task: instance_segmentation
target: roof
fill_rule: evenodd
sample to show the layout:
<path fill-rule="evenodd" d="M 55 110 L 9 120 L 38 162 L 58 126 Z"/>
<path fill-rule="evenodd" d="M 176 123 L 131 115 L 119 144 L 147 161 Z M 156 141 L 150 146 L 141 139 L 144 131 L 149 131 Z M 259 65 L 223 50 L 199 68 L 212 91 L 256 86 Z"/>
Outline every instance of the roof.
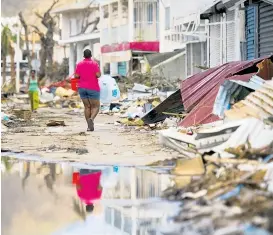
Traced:
<path fill-rule="evenodd" d="M 233 105 L 232 109 L 230 110 L 225 111 L 225 116 L 229 119 L 235 119 L 249 117 L 255 117 L 261 119 L 267 118 L 271 116 L 273 116 L 273 81 L 271 80 L 272 81 L 267 81 L 263 84 L 261 88 L 254 92 L 250 94 L 243 100 Z"/>
<path fill-rule="evenodd" d="M 173 113 L 180 113 L 184 111 L 184 109 L 183 105 L 181 101 L 181 97 L 180 90 L 177 90 L 176 92 L 171 95 L 161 103 L 145 115 L 142 119 L 143 120 L 145 124 L 149 124 L 159 122 L 164 120 L 169 116 L 162 113 L 164 112 Z"/>
<path fill-rule="evenodd" d="M 152 67 L 153 67 L 173 57 L 174 56 L 178 55 L 179 54 L 185 50 L 183 49 L 178 49 L 180 50 L 176 50 L 172 52 L 160 53 L 150 54 L 146 55 L 146 58 L 151 68 Z"/>
<path fill-rule="evenodd" d="M 91 2 L 92 3 L 92 7 L 94 7 L 95 8 L 99 6 L 96 2 L 95 0 L 94 4 L 92 0 L 85 0 L 83 1 L 77 2 L 70 4 L 65 4 L 65 5 L 58 8 L 52 10 L 51 13 L 61 13 L 70 11 L 81 10 L 86 8 L 90 6 Z"/>
<path fill-rule="evenodd" d="M 215 101 L 213 109 L 213 114 L 218 115 L 216 116 L 222 117 L 224 116 L 224 112 L 228 107 L 232 99 L 232 98 L 237 99 L 237 97 L 241 97 L 242 92 L 244 95 L 250 93 L 250 92 L 245 93 L 244 87 L 251 90 L 256 90 L 260 88 L 264 82 L 264 80 L 254 75 L 257 73 L 250 73 L 252 74 L 240 75 L 246 77 L 244 78 L 240 78 L 243 80 L 226 80 L 220 87 L 216 98 Z M 245 80 L 250 79 L 248 82 L 245 82 Z"/>
<path fill-rule="evenodd" d="M 208 123 L 220 119 L 212 113 L 214 104 L 220 85 L 224 83 L 225 80 L 239 80 L 248 81 L 250 76 L 239 76 L 241 75 L 255 72 L 257 63 L 261 62 L 265 58 L 260 58 L 250 61 L 246 61 L 232 62 L 213 68 L 209 69 L 205 71 L 192 76 L 185 80 L 181 81 L 181 92 L 182 100 L 185 110 L 189 113 L 185 119 L 179 124 L 186 127 L 193 125 Z M 252 72 L 250 68 L 250 70 L 245 70 L 252 67 Z M 265 57 L 273 59 L 273 57 Z"/>

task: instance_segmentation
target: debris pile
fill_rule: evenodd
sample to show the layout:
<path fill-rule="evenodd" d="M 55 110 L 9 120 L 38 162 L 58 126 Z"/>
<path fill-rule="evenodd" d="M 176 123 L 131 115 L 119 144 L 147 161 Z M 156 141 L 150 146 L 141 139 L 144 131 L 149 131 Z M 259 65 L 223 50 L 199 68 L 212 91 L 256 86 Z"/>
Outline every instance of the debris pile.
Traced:
<path fill-rule="evenodd" d="M 171 161 L 176 165 L 171 169 L 174 185 L 163 193 L 168 200 L 183 201 L 183 206 L 180 213 L 175 217 L 175 221 L 180 225 L 180 234 L 269 234 L 273 233 L 273 126 L 273 56 L 267 59 L 260 59 L 248 62 L 235 62 L 214 68 L 193 76 L 182 82 L 181 87 L 181 94 L 184 111 L 178 126 L 159 131 L 159 142 L 164 146 L 175 150 L 180 153 L 181 158 Z M 164 165 L 165 162 L 152 165 Z M 263 72 L 264 69 L 272 72 Z"/>

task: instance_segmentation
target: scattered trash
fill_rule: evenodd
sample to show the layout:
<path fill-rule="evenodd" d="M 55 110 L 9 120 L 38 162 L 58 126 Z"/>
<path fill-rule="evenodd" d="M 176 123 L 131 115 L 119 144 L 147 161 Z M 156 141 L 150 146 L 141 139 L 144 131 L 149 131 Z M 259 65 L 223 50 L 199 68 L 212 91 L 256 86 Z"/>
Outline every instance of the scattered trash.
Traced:
<path fill-rule="evenodd" d="M 101 103 L 105 104 L 109 104 L 119 100 L 120 96 L 120 91 L 115 79 L 108 75 L 102 75 L 99 80 L 100 90 L 101 88 L 100 95 L 100 99 Z"/>
<path fill-rule="evenodd" d="M 85 148 L 68 148 L 67 151 L 70 152 L 74 152 L 79 155 L 83 155 L 89 153 L 89 151 Z"/>
<path fill-rule="evenodd" d="M 46 125 L 49 127 L 62 126 L 66 126 L 64 121 L 56 121 L 52 120 L 54 121 L 50 120 Z"/>

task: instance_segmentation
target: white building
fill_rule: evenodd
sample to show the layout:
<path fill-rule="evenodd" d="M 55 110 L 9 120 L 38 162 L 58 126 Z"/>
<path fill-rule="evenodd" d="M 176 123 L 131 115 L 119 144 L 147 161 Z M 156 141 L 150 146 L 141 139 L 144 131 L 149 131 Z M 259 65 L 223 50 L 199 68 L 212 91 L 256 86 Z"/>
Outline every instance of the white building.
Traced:
<path fill-rule="evenodd" d="M 216 1 L 210 0 L 198 1 L 194 0 L 188 5 L 182 6 L 183 2 L 172 0 L 164 0 L 165 10 L 161 15 L 165 14 L 165 30 L 160 39 L 161 51 L 170 51 L 185 46 L 186 50 L 185 69 L 187 77 L 201 71 L 200 66 L 211 68 L 228 62 L 248 59 L 252 59 L 273 54 L 273 37 L 272 33 L 273 23 L 273 0 L 258 1 L 242 0 L 228 0 Z M 176 10 L 181 8 L 181 11 Z"/>
<path fill-rule="evenodd" d="M 161 4 L 159 0 L 109 0 L 103 2 L 100 7 L 101 27 L 101 49 L 102 55 L 101 59 L 102 67 L 113 75 L 123 75 L 123 76 L 136 70 L 141 71 L 141 62 L 146 54 L 159 52 L 159 40 L 160 36 L 159 11 Z"/>
<path fill-rule="evenodd" d="M 100 60 L 100 35 L 99 31 L 100 25 L 99 20 L 99 6 L 97 2 L 89 0 L 85 1 L 83 0 L 81 1 L 75 1 L 75 4 L 66 5 L 57 9 L 53 10 L 52 9 L 52 13 L 58 14 L 60 18 L 61 37 L 59 41 L 59 45 L 66 45 L 69 49 L 69 73 L 71 76 L 74 72 L 76 63 L 83 59 L 83 50 L 88 48 L 92 51 L 94 59 Z"/>

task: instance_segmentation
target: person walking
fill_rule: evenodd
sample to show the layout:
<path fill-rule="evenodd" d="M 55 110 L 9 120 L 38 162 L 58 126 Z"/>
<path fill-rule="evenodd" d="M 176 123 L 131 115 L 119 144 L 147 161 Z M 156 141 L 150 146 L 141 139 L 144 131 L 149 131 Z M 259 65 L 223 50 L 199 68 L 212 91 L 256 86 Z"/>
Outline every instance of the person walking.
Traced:
<path fill-rule="evenodd" d="M 39 86 L 38 81 L 36 76 L 36 72 L 35 70 L 31 70 L 30 79 L 29 77 L 28 86 L 28 90 L 31 106 L 31 111 L 36 113 L 39 106 Z"/>
<path fill-rule="evenodd" d="M 84 105 L 84 112 L 86 121 L 88 126 L 87 131 L 94 131 L 94 121 L 100 109 L 100 89 L 98 80 L 101 75 L 99 65 L 91 58 L 92 54 L 90 50 L 86 49 L 83 54 L 84 59 L 76 65 L 75 78 L 79 78 L 78 91 Z"/>

